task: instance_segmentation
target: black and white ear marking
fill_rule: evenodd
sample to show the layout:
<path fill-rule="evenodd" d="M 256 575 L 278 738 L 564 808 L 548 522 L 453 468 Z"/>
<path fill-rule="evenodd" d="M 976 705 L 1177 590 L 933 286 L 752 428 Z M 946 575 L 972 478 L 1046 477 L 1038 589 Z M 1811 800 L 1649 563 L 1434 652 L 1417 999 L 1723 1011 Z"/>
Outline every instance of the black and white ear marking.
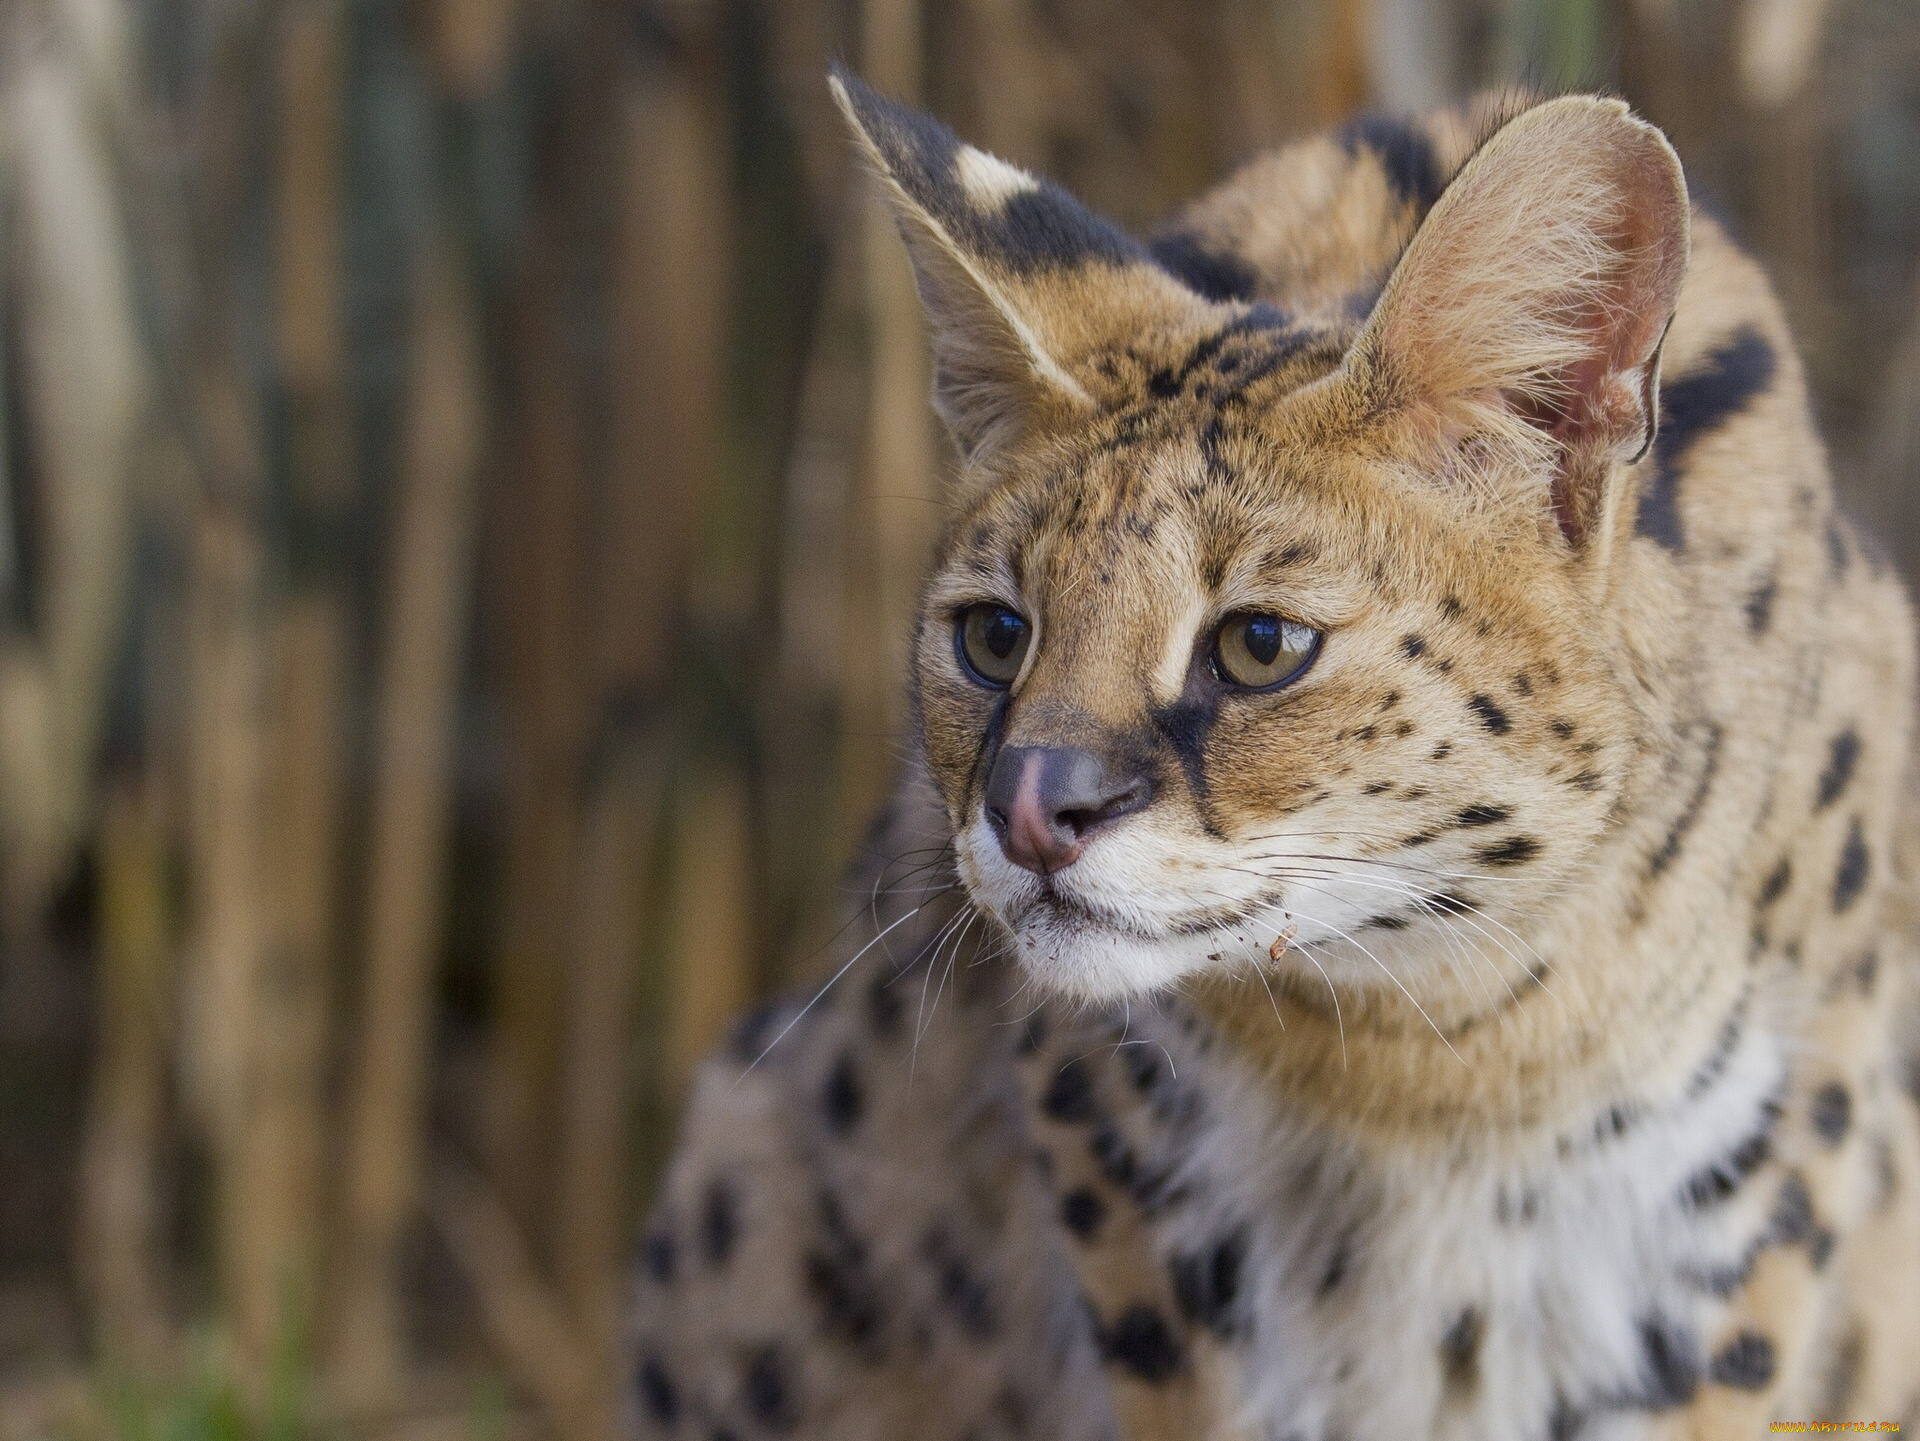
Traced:
<path fill-rule="evenodd" d="M 934 403 L 966 456 L 982 460 L 1038 427 L 1087 415 L 1094 404 L 1075 367 L 1102 346 L 1120 339 L 1145 316 L 1159 317 L 1202 302 L 1153 262 L 1144 247 L 1055 185 L 961 141 L 945 126 L 925 115 L 889 101 L 843 70 L 829 79 L 833 94 L 886 189 L 929 316 L 935 367 Z"/>
<path fill-rule="evenodd" d="M 879 168 L 954 244 L 982 264 L 1016 277 L 1098 263 L 1118 266 L 1141 262 L 1147 257 L 1141 245 L 1054 184 L 963 142 L 934 118 L 887 100 L 847 72 L 837 70 L 830 82 L 843 111 L 869 147 Z"/>

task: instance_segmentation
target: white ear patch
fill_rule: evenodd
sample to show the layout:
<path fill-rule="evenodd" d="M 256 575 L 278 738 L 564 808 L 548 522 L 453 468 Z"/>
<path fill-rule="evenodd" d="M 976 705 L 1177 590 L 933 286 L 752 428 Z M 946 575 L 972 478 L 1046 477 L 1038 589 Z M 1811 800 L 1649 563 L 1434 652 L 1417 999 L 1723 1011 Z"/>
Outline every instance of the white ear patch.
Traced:
<path fill-rule="evenodd" d="M 977 209 L 986 212 L 997 212 L 1016 195 L 1038 191 L 1039 181 L 1025 171 L 977 148 L 964 145 L 957 150 L 954 161 L 954 177 Z"/>

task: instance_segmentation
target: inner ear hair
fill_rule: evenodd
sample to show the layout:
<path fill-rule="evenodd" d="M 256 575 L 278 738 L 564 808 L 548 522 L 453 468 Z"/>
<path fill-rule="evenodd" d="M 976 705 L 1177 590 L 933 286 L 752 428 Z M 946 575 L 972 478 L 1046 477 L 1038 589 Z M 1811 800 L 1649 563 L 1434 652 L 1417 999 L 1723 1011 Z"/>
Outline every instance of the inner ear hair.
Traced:
<path fill-rule="evenodd" d="M 1529 109 L 1500 129 L 1462 168 L 1409 244 L 1349 360 L 1349 369 L 1387 409 L 1424 409 L 1441 435 L 1472 434 L 1534 472 L 1550 467 L 1552 515 L 1569 542 L 1580 545 L 1604 509 L 1603 485 L 1616 466 L 1646 452 L 1656 423 L 1658 354 L 1684 278 L 1689 244 L 1689 205 L 1679 161 L 1663 136 L 1615 100 L 1566 96 Z"/>

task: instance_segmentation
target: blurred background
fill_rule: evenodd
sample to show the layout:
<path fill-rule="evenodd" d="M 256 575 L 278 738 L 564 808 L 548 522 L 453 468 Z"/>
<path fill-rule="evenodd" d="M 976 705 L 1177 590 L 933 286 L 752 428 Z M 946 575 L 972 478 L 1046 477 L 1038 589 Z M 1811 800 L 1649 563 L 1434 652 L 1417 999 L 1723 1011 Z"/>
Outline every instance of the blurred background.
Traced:
<path fill-rule="evenodd" d="M 1699 193 L 1769 262 L 1792 312 L 1845 491 L 1909 569 L 1920 559 L 1920 7 L 1905 0 L 0 0 L 0 1438 L 608 1437 L 623 1265 L 694 1060 L 756 995 L 801 976 L 900 751 L 904 639 L 950 456 L 927 407 L 924 338 L 905 260 L 851 160 L 823 81 L 834 57 L 1141 230 L 1249 154 L 1368 106 L 1408 110 L 1495 82 L 1615 88 L 1673 135 Z"/>

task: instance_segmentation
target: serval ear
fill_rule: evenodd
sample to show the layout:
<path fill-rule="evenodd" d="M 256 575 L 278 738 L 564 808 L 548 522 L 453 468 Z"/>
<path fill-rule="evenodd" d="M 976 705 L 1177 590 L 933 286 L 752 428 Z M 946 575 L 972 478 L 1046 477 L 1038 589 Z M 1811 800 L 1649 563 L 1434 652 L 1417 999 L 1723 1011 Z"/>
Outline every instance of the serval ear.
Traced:
<path fill-rule="evenodd" d="M 856 78 L 838 69 L 829 79 L 833 94 L 882 183 L 909 252 L 931 329 L 935 405 L 969 462 L 984 462 L 1025 436 L 1092 415 L 1100 383 L 1086 363 L 1101 348 L 1208 307 L 1154 263 L 1141 245 L 1051 183 L 962 142 L 937 120 L 884 99 Z"/>
<path fill-rule="evenodd" d="M 1579 548 L 1607 514 L 1609 482 L 1617 464 L 1646 454 L 1657 422 L 1659 350 L 1677 301 L 1689 254 L 1689 203 L 1679 160 L 1663 136 L 1619 101 L 1575 96 L 1540 104 L 1505 124 L 1469 159 L 1416 232 L 1344 366 L 1368 394 L 1367 411 L 1418 414 L 1447 442 L 1474 441 L 1473 452 L 1490 461 L 1503 453 L 1531 477 L 1549 469 L 1551 516 L 1569 543 Z"/>

